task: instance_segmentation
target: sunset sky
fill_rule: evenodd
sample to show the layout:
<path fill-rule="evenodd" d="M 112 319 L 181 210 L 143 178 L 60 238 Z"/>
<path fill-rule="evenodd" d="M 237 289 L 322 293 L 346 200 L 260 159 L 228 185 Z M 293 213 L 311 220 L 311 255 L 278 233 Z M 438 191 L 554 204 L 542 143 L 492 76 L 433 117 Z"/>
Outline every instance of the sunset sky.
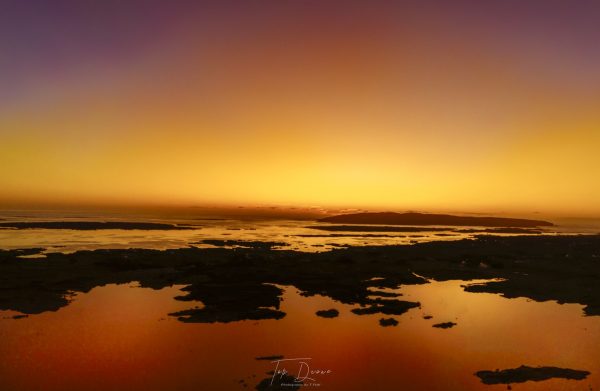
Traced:
<path fill-rule="evenodd" d="M 158 205 L 247 204 L 310 205 L 399 209 L 534 212 L 600 216 L 600 2 L 594 0 L 380 1 L 160 1 L 148 0 L 92 1 L 34 1 L 4 0 L 0 2 L 0 205 L 79 204 L 154 204 Z"/>

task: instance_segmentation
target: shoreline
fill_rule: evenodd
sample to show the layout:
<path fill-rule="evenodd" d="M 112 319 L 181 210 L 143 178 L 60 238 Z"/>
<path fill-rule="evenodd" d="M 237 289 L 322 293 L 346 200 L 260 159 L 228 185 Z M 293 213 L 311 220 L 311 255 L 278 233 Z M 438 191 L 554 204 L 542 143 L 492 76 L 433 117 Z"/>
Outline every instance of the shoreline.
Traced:
<path fill-rule="evenodd" d="M 139 281 L 140 285 L 157 289 L 175 284 L 187 285 L 187 295 L 176 299 L 202 301 L 206 307 L 172 314 L 182 321 L 223 322 L 246 319 L 276 318 L 282 315 L 277 309 L 282 291 L 274 285 L 293 285 L 307 296 L 321 294 L 341 302 L 358 306 L 359 312 L 401 315 L 417 303 L 384 297 L 373 298 L 372 289 L 427 283 L 428 279 L 441 281 L 455 279 L 465 280 L 486 279 L 495 281 L 466 287 L 465 291 L 494 293 L 509 297 L 526 297 L 537 301 L 554 300 L 560 303 L 578 303 L 585 306 L 585 315 L 600 315 L 600 235 L 568 236 L 488 236 L 452 241 L 437 241 L 407 245 L 349 247 L 316 253 L 271 249 L 270 245 L 245 243 L 246 247 L 226 248 L 199 248 L 193 247 L 168 250 L 126 249 L 80 251 L 73 253 L 48 253 L 45 258 L 21 258 L 38 254 L 44 249 L 0 250 L 0 281 L 4 288 L 0 293 L 0 309 L 32 314 L 56 310 L 67 305 L 70 292 L 86 292 L 99 285 Z"/>

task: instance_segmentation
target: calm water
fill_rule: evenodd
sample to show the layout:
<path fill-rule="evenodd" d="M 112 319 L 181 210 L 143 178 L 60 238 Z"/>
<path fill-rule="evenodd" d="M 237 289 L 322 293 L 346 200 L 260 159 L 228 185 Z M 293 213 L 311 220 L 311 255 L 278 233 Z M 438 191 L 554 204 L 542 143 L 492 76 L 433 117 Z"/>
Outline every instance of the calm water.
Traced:
<path fill-rule="evenodd" d="M 581 305 L 502 298 L 498 295 L 465 292 L 461 285 L 475 282 L 454 281 L 432 282 L 422 285 L 406 285 L 390 291 L 404 294 L 402 299 L 421 302 L 421 306 L 395 318 L 400 322 L 396 327 L 380 327 L 379 320 L 383 315 L 356 315 L 350 312 L 353 307 L 322 296 L 304 297 L 292 286 L 285 287 L 281 310 L 287 314 L 283 319 L 210 324 L 183 323 L 167 314 L 190 308 L 193 303 L 173 300 L 183 286 L 155 290 L 138 287 L 136 283 L 97 287 L 87 293 L 75 293 L 69 306 L 57 310 L 14 320 L 15 311 L 0 311 L 0 391 L 171 390 L 252 390 L 278 364 L 255 357 L 284 355 L 279 365 L 294 375 L 308 368 L 295 359 L 302 358 L 311 369 L 330 373 L 317 373 L 304 383 L 317 390 L 505 390 L 507 385 L 485 386 L 474 373 L 480 370 L 515 368 L 521 365 L 562 367 L 590 371 L 591 375 L 582 381 L 556 379 L 540 382 L 513 384 L 515 390 L 600 390 L 600 317 L 584 317 Z M 72 251 L 101 248 L 179 248 L 204 239 L 230 239 L 286 242 L 282 247 L 307 251 L 323 251 L 340 245 L 403 244 L 434 240 L 454 240 L 472 235 L 446 231 L 407 233 L 386 232 L 382 237 L 363 237 L 352 231 L 346 236 L 331 236 L 332 232 L 314 230 L 312 221 L 290 220 L 255 221 L 224 219 L 211 219 L 142 219 L 148 221 L 194 224 L 196 229 L 180 231 L 133 231 L 111 230 L 87 231 L 53 230 L 0 230 L 0 248 L 44 247 L 49 251 Z M 569 221 L 545 234 L 598 232 L 595 221 Z M 115 216 L 18 216 L 13 213 L 0 216 L 6 221 L 93 219 L 110 220 Z M 315 316 L 316 310 L 339 309 L 339 318 L 327 319 Z M 433 328 L 434 323 L 453 321 L 458 325 L 449 329 Z"/>
<path fill-rule="evenodd" d="M 309 228 L 330 225 L 309 220 L 268 220 L 234 219 L 218 216 L 188 216 L 168 217 L 153 215 L 141 215 L 73 213 L 9 211 L 0 212 L 0 221 L 138 221 L 192 225 L 194 230 L 109 230 L 83 231 L 46 229 L 30 229 L 24 230 L 0 229 L 0 249 L 12 249 L 32 247 L 43 247 L 48 252 L 70 252 L 103 248 L 142 248 L 161 249 L 186 247 L 191 244 L 198 247 L 213 247 L 196 242 L 206 239 L 269 241 L 285 243 L 277 248 L 315 252 L 327 250 L 341 246 L 408 244 L 436 240 L 454 240 L 472 237 L 477 234 L 455 232 L 456 227 L 428 227 L 434 229 L 446 229 L 418 232 L 333 232 Z M 551 235 L 558 233 L 577 234 L 600 233 L 600 220 L 588 219 L 565 219 L 554 220 L 557 226 L 546 229 L 544 234 Z M 457 227 L 461 229 L 483 227 Z"/>
<path fill-rule="evenodd" d="M 282 355 L 286 358 L 305 358 L 311 369 L 331 370 L 330 374 L 312 375 L 321 390 L 506 390 L 506 385 L 485 386 L 472 374 L 481 369 L 511 368 L 523 365 L 548 365 L 589 370 L 592 374 L 584 381 L 556 379 L 542 382 L 530 382 L 513 385 L 517 390 L 587 390 L 600 388 L 600 318 L 582 316 L 581 306 L 531 302 L 525 299 L 508 300 L 496 295 L 468 293 L 462 290 L 460 280 L 399 288 L 406 298 L 420 301 L 422 305 L 397 318 L 400 323 L 395 327 L 382 327 L 377 323 L 381 315 L 356 316 L 350 312 L 351 306 L 343 305 L 324 297 L 302 297 L 294 287 L 286 287 L 282 309 L 288 315 L 281 320 L 245 321 L 226 324 L 185 324 L 165 315 L 170 312 L 189 307 L 189 303 L 176 302 L 173 297 L 181 293 L 177 286 L 160 290 L 137 288 L 135 284 L 98 287 L 87 294 L 76 295 L 70 305 L 58 311 L 16 320 L 0 319 L 0 375 L 3 390 L 141 390 L 234 390 L 253 389 L 276 364 L 254 359 L 259 356 Z M 341 312 L 338 318 L 326 319 L 315 316 L 316 310 L 335 308 Z M 435 322 L 455 321 L 458 325 L 447 330 L 430 327 Z M 289 372 L 300 371 L 299 366 L 288 363 Z"/>

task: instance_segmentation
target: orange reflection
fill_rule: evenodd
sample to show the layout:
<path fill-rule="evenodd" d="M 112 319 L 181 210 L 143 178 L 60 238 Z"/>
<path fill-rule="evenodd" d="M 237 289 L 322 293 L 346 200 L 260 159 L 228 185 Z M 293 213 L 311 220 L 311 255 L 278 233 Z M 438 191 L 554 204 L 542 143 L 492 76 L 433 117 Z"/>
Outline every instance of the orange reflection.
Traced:
<path fill-rule="evenodd" d="M 581 317 L 581 306 L 531 302 L 524 299 L 508 300 L 495 295 L 462 292 L 458 280 L 417 286 L 405 286 L 399 291 L 410 300 L 419 300 L 423 306 L 398 317 L 399 326 L 383 328 L 378 325 L 379 315 L 356 316 L 350 312 L 351 307 L 334 302 L 324 297 L 301 297 L 293 287 L 286 290 L 282 308 L 288 315 L 281 321 L 248 321 L 226 324 L 183 324 L 165 315 L 169 312 L 190 307 L 194 303 L 180 303 L 171 299 L 179 293 L 178 286 L 157 291 L 125 285 L 111 285 L 93 289 L 90 293 L 77 295 L 71 305 L 58 311 L 18 320 L 1 320 L 0 375 L 5 389 L 16 390 L 168 390 L 230 390 L 243 389 L 242 379 L 251 389 L 274 368 L 270 362 L 254 360 L 257 356 L 283 355 L 287 358 L 311 357 L 311 367 L 332 370 L 331 374 L 317 378 L 323 390 L 347 390 L 388 389 L 392 385 L 400 389 L 421 390 L 494 390 L 506 386 L 484 386 L 474 374 L 477 370 L 516 367 L 522 364 L 564 366 L 592 371 L 585 381 L 552 380 L 519 384 L 521 390 L 580 389 L 599 386 L 600 363 L 596 347 L 600 340 L 600 325 L 597 319 Z M 315 311 L 334 307 L 340 310 L 339 318 L 326 319 L 315 316 Z M 447 331 L 431 327 L 433 322 L 449 320 L 459 324 Z M 423 314 L 432 314 L 434 319 L 423 319 Z"/>

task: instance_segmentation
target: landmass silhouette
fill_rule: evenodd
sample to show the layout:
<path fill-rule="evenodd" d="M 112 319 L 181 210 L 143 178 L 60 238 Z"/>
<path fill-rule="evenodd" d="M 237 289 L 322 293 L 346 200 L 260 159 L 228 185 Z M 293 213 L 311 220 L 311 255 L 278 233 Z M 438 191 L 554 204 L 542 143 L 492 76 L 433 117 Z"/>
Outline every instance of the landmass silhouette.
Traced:
<path fill-rule="evenodd" d="M 0 228 L 9 229 L 57 229 L 80 230 L 101 230 L 105 229 L 132 230 L 184 230 L 195 229 L 196 227 L 164 223 L 138 222 L 110 221 L 111 222 L 88 221 L 30 221 L 26 222 L 4 222 L 0 223 Z"/>
<path fill-rule="evenodd" d="M 319 219 L 316 221 L 330 223 L 361 224 L 409 225 L 428 225 L 451 226 L 472 226 L 495 227 L 529 227 L 552 226 L 555 224 L 547 221 L 513 218 L 491 217 L 458 216 L 442 214 L 431 214 L 408 212 L 410 213 L 382 212 L 366 212 L 362 213 L 347 214 L 332 216 Z"/>

